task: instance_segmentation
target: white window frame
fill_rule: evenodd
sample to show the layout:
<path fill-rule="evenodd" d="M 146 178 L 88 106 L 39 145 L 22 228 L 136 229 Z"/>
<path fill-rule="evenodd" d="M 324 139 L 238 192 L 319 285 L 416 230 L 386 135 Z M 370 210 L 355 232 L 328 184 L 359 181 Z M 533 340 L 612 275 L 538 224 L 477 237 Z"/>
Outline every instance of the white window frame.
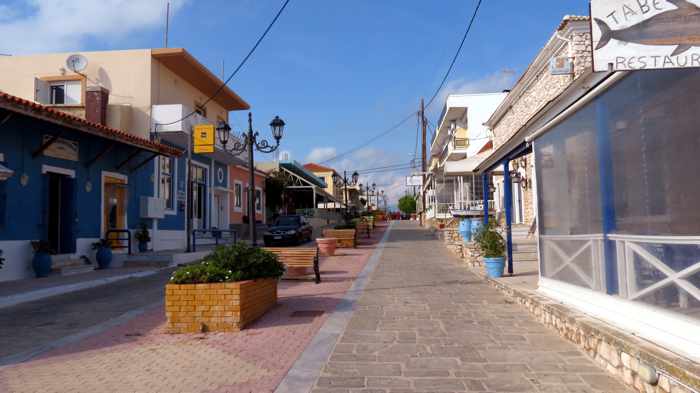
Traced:
<path fill-rule="evenodd" d="M 255 206 L 255 212 L 258 213 L 262 213 L 263 209 L 263 191 L 261 188 L 257 187 L 255 187 L 255 197 L 256 201 Z M 258 209 L 257 196 L 258 198 L 257 193 L 260 192 L 260 202 L 259 207 Z"/>
<path fill-rule="evenodd" d="M 83 90 L 82 82 L 78 80 L 58 80 L 48 82 L 48 104 L 54 106 L 79 106 L 83 105 L 82 99 L 83 93 L 82 88 Z M 52 93 L 52 88 L 55 86 L 63 86 L 64 92 L 64 103 L 54 103 L 54 97 Z M 69 96 L 68 91 L 69 91 L 68 84 L 73 85 L 77 85 L 79 89 L 78 92 L 77 102 L 66 102 Z"/>
<path fill-rule="evenodd" d="M 170 172 L 171 180 L 171 189 L 172 207 L 170 208 L 166 207 L 165 211 L 164 211 L 166 215 L 177 215 L 177 176 L 178 162 L 177 158 L 163 156 L 159 156 L 156 162 L 157 179 L 156 190 L 156 196 L 157 194 L 159 199 L 163 197 L 160 195 L 161 173 L 160 159 L 168 159 L 172 160 L 171 173 Z"/>
<path fill-rule="evenodd" d="M 234 201 L 233 208 L 234 212 L 242 212 L 243 210 L 243 201 L 244 189 L 242 181 L 234 180 L 234 190 L 233 188 Z M 240 193 L 238 196 L 236 193 L 236 186 L 240 186 Z"/>

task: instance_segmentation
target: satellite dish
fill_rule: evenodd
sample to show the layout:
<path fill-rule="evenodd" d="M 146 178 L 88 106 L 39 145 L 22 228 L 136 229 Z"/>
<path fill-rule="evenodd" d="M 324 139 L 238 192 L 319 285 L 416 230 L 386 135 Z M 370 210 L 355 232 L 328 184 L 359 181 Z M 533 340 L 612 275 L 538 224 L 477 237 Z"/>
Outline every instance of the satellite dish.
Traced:
<path fill-rule="evenodd" d="M 68 57 L 66 61 L 66 66 L 72 71 L 78 73 L 84 70 L 88 66 L 88 61 L 86 57 L 82 55 L 78 54 L 73 54 Z"/>

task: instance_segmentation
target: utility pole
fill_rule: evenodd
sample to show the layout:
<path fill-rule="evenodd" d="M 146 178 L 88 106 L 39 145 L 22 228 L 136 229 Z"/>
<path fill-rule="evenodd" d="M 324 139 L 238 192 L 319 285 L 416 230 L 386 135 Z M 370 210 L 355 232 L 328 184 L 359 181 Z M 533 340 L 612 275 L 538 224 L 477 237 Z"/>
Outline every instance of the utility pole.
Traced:
<path fill-rule="evenodd" d="M 170 6 L 170 2 L 167 2 L 166 7 L 166 23 L 165 28 L 164 43 L 164 47 L 168 49 L 168 45 L 169 25 L 169 20 Z"/>
<path fill-rule="evenodd" d="M 426 172 L 427 168 L 426 157 L 426 125 L 425 112 L 424 101 L 422 97 L 421 99 L 420 116 L 421 120 L 422 136 L 422 161 L 421 165 L 422 171 L 422 176 L 421 195 L 422 207 L 420 217 L 420 225 L 422 226 L 424 223 L 424 217 L 426 209 L 426 202 L 424 190 L 424 186 L 426 181 Z"/>

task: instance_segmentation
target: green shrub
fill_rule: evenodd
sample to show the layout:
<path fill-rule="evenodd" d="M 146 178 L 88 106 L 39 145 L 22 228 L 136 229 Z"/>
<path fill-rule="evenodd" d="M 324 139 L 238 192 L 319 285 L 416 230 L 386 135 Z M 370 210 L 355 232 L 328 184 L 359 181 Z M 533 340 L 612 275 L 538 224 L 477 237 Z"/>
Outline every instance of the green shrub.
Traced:
<path fill-rule="evenodd" d="M 351 223 L 346 223 L 344 224 L 339 224 L 334 227 L 334 229 L 340 230 L 345 229 L 355 229 L 355 225 Z"/>
<path fill-rule="evenodd" d="M 199 263 L 182 267 L 176 270 L 171 277 L 171 283 L 178 284 L 213 283 L 242 281 L 263 278 L 279 278 L 284 274 L 285 268 L 274 253 L 258 248 L 252 247 L 244 243 L 238 243 L 230 246 L 219 246 L 209 255 Z"/>
<path fill-rule="evenodd" d="M 482 228 L 475 234 L 474 240 L 479 247 L 484 257 L 489 258 L 505 257 L 505 250 L 506 246 L 505 241 L 501 235 L 496 229 L 496 224 L 490 223 Z"/>

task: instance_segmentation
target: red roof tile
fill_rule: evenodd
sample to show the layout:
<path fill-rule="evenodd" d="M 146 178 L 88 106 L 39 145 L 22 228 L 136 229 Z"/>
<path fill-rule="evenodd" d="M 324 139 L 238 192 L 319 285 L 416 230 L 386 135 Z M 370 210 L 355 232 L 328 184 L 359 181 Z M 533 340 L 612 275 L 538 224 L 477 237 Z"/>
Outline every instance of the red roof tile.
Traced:
<path fill-rule="evenodd" d="M 32 117 L 52 122 L 94 135 L 166 155 L 173 156 L 178 156 L 182 154 L 182 150 L 160 143 L 156 142 L 113 128 L 96 123 L 90 122 L 83 118 L 12 95 L 0 91 L 0 107 Z"/>
<path fill-rule="evenodd" d="M 308 163 L 303 165 L 304 168 L 310 171 L 315 172 L 334 172 L 336 171 L 332 168 L 327 167 L 314 163 Z"/>

